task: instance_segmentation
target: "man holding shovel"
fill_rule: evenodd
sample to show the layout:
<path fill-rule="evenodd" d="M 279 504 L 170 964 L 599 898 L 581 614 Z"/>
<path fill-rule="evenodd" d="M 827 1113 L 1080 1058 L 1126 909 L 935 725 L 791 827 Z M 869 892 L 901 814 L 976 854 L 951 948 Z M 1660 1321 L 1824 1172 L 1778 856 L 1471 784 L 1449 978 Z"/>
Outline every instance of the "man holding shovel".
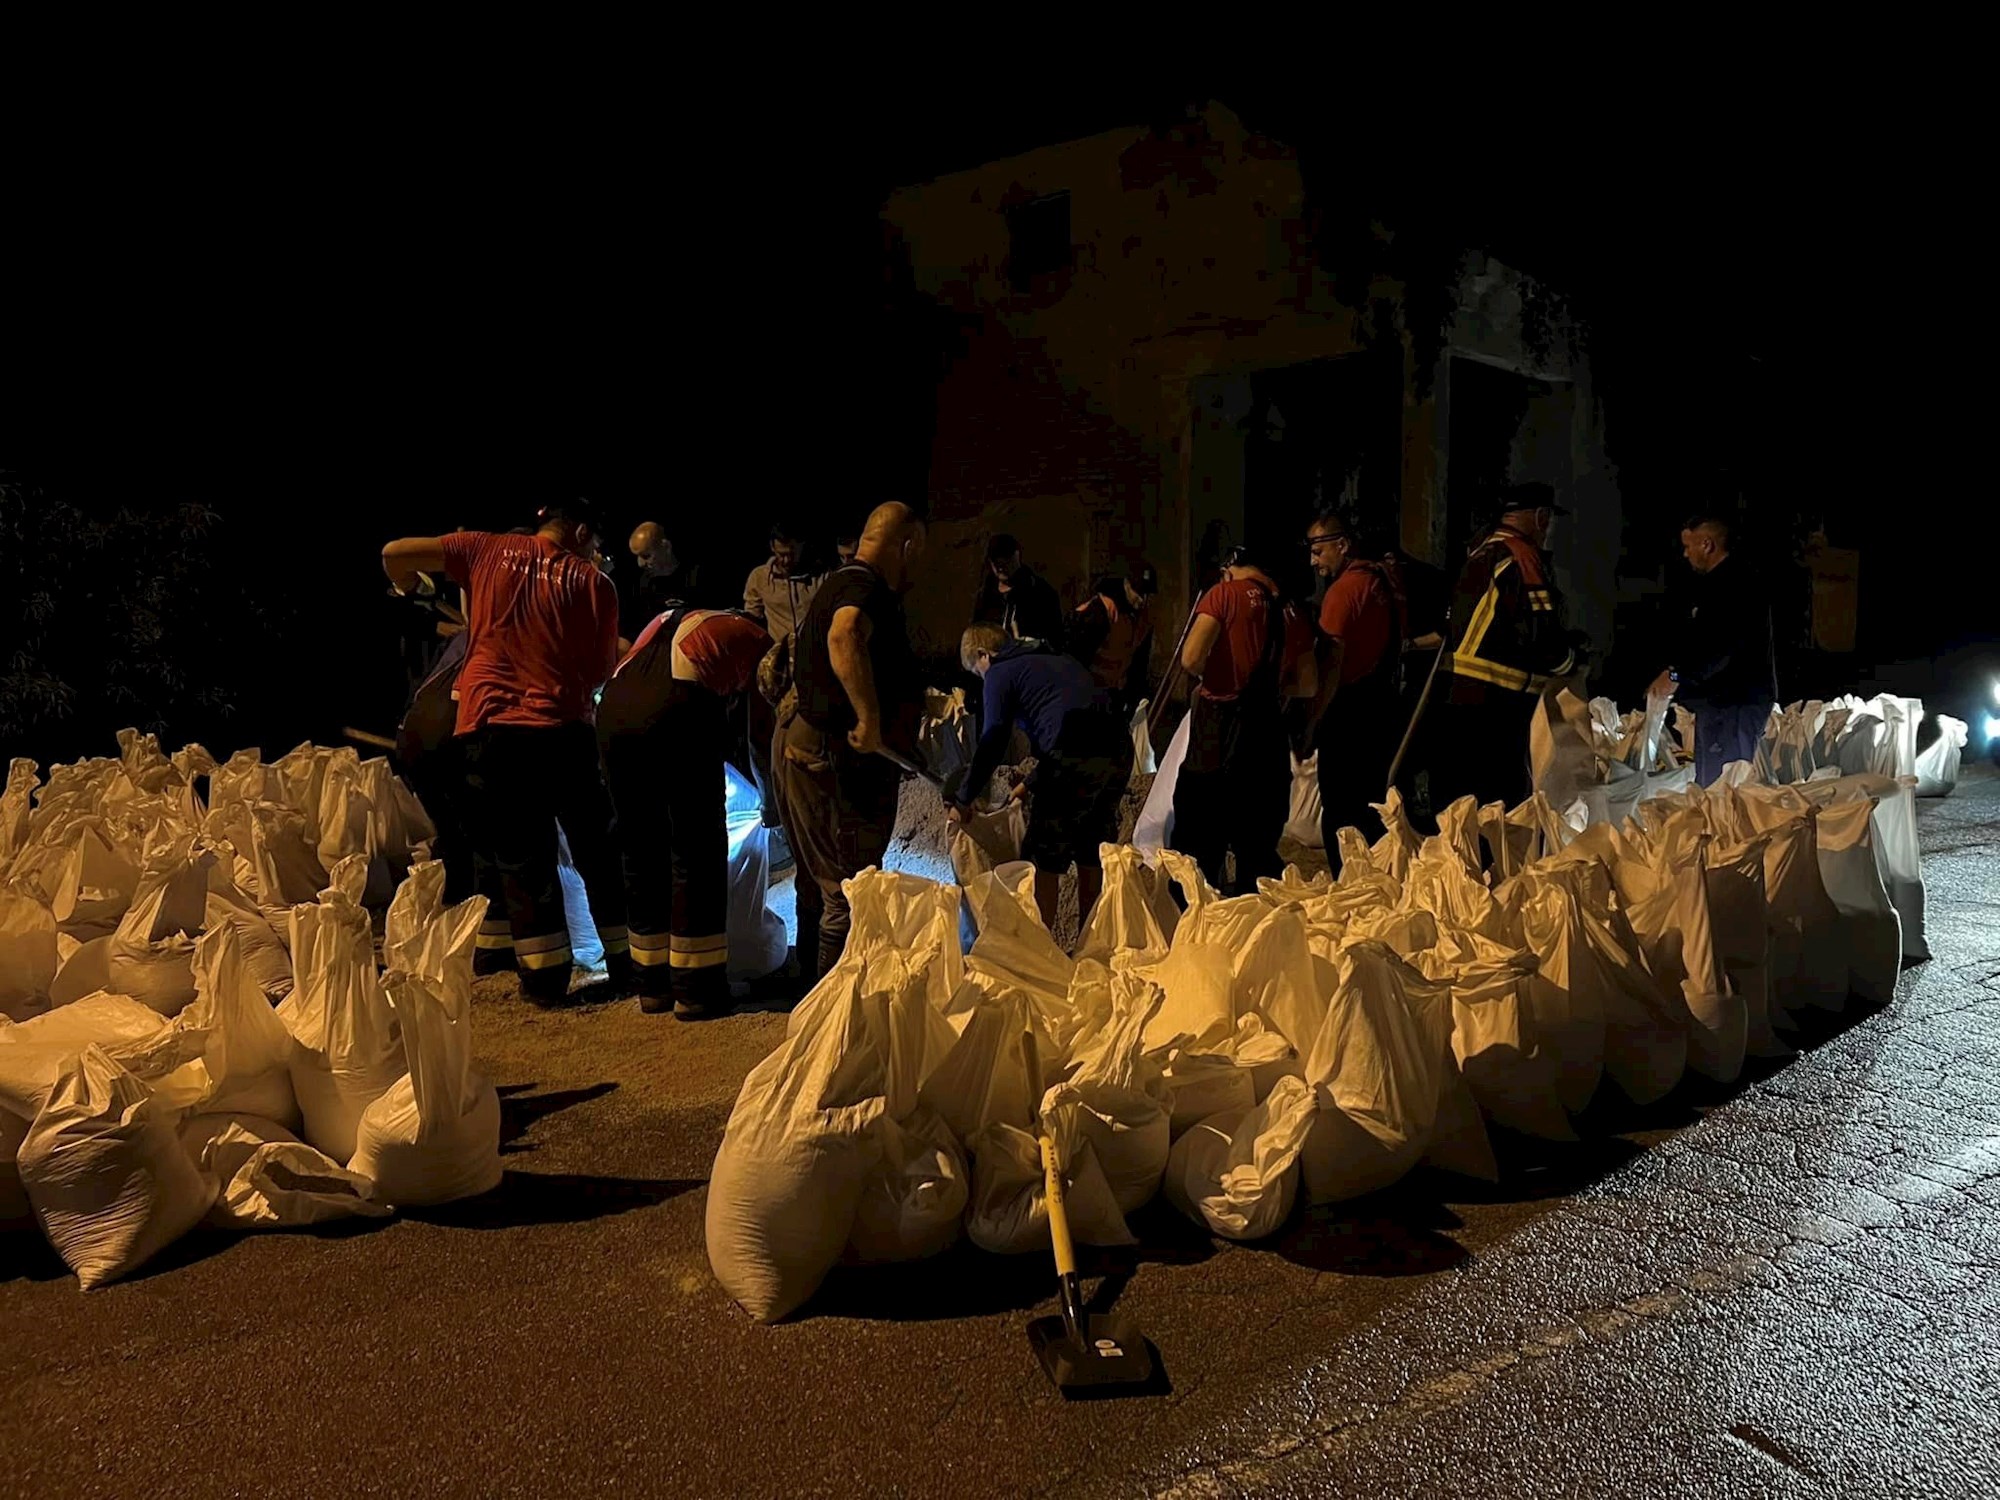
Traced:
<path fill-rule="evenodd" d="M 926 526 L 907 505 L 892 502 L 877 507 L 867 521 L 854 562 L 830 572 L 820 584 L 798 633 L 793 692 L 779 711 L 779 762 L 775 767 L 783 818 L 798 862 L 798 952 L 802 973 L 810 984 L 839 962 L 851 920 L 842 882 L 883 859 L 894 831 L 901 771 L 879 750 L 911 746 L 923 687 L 910 644 L 902 602 L 925 544 Z"/>

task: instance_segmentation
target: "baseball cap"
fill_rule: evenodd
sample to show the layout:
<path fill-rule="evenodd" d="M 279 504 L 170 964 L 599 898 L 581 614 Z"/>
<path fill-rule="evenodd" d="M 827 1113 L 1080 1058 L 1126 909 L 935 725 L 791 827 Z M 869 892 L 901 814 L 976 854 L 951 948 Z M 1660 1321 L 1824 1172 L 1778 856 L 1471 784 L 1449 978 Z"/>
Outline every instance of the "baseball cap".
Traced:
<path fill-rule="evenodd" d="M 1499 515 L 1518 510 L 1548 509 L 1558 516 L 1571 514 L 1568 508 L 1556 502 L 1553 486 L 1540 482 L 1526 482 L 1506 486 L 1500 491 L 1493 504 L 1493 513 Z"/>
<path fill-rule="evenodd" d="M 1159 592 L 1159 583 L 1156 569 L 1150 563 L 1138 562 L 1131 565 L 1128 571 L 1128 580 L 1132 588 L 1142 596 L 1153 596 Z"/>

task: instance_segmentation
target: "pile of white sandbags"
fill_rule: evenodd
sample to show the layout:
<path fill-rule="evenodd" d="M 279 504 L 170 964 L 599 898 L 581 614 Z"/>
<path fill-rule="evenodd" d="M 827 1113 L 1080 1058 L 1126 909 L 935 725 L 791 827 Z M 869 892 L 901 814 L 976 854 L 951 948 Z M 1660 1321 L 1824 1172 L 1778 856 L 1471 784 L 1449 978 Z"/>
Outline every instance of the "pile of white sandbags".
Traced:
<path fill-rule="evenodd" d="M 56 767 L 38 791 L 32 762 L 14 761 L 0 814 L 0 1233 L 39 1226 L 88 1290 L 126 1274 L 201 1220 L 234 1228 L 288 1227 L 481 1193 L 499 1182 L 497 1096 L 471 1069 L 469 1022 L 472 947 L 485 899 L 442 910 L 443 866 L 420 858 L 430 825 L 385 762 L 306 745 L 269 768 L 248 751 L 219 766 L 196 745 L 169 760 L 151 737 L 125 732 L 119 758 Z M 386 974 L 378 973 L 369 897 L 387 898 Z"/>
<path fill-rule="evenodd" d="M 1419 1164 L 1491 1180 L 1498 1175 L 1490 1128 L 1551 1141 L 1574 1141 L 1576 1119 L 1607 1084 L 1642 1106 L 1666 1096 L 1688 1072 L 1727 1085 L 1751 1058 L 1789 1055 L 1805 1012 L 1890 996 L 1906 944 L 1881 852 L 1880 807 L 1908 788 L 1863 774 L 1773 788 L 1740 776 L 1705 792 L 1662 764 L 1654 716 L 1584 715 L 1591 748 L 1641 781 L 1630 815 L 1613 821 L 1536 795 L 1519 807 L 1452 805 L 1434 837 L 1418 836 L 1393 791 L 1380 809 L 1387 832 L 1372 846 L 1344 829 L 1340 880 L 1288 871 L 1250 896 L 1221 900 L 1183 855 L 1105 846 L 1105 890 L 1072 958 L 1040 924 L 1027 865 L 995 862 L 966 835 L 964 888 L 870 870 L 848 884 L 855 920 L 843 961 L 795 1011 L 787 1039 L 743 1084 L 714 1167 L 706 1226 L 711 1263 L 728 1291 L 760 1321 L 801 1307 L 836 1263 L 916 1259 L 965 1237 L 992 1253 L 1031 1253 L 1049 1245 L 1035 1132 L 1048 1128 L 1064 1166 L 1076 1239 L 1104 1246 L 1131 1242 L 1129 1216 L 1157 1192 L 1218 1236 L 1251 1240 L 1277 1231 L 1298 1201 L 1332 1203 L 1386 1188 Z M 969 953 L 956 941 L 962 906 L 977 928 Z"/>

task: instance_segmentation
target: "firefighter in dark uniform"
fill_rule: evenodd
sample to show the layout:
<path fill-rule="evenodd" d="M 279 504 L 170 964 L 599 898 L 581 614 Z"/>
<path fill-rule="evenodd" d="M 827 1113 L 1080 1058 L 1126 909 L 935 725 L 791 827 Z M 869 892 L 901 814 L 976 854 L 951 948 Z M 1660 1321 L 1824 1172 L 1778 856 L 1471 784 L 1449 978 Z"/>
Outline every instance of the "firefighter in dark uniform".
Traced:
<path fill-rule="evenodd" d="M 1439 764 L 1433 768 L 1433 807 L 1437 812 L 1468 793 L 1482 806 L 1497 800 L 1512 808 L 1530 795 L 1529 738 L 1532 718 L 1540 698 L 1580 669 L 1576 642 L 1567 629 L 1547 553 L 1554 516 L 1568 514 L 1545 483 L 1511 485 L 1496 504 L 1497 524 L 1474 546 L 1454 593 L 1450 624 L 1449 682 Z"/>
<path fill-rule="evenodd" d="M 741 611 L 696 610 L 675 604 L 646 627 L 603 690 L 597 713 L 599 744 L 620 832 L 633 977 L 645 1012 L 672 1010 L 683 1021 L 725 1014 L 731 1005 L 727 979 L 728 850 L 724 764 L 731 741 L 731 705 L 751 684 L 772 641 L 761 623 Z"/>

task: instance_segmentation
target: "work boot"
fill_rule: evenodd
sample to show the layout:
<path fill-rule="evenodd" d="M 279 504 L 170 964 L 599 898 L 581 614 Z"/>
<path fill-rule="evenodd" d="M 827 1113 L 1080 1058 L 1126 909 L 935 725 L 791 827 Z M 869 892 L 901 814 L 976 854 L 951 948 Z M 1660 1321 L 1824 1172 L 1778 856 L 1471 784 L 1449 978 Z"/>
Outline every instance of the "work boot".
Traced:
<path fill-rule="evenodd" d="M 698 1021 L 719 1018 L 728 1014 L 735 1008 L 736 1001 L 726 994 L 721 997 L 698 1000 L 680 999 L 673 1002 L 673 1013 L 679 1021 Z"/>

